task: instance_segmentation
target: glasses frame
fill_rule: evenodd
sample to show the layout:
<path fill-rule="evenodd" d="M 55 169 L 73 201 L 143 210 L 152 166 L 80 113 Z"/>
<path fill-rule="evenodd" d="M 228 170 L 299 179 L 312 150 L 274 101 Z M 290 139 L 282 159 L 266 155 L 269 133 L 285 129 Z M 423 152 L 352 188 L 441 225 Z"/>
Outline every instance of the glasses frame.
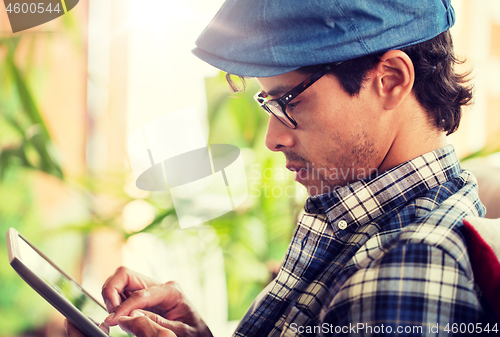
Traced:
<path fill-rule="evenodd" d="M 297 123 L 293 117 L 286 112 L 287 105 L 319 79 L 326 74 L 332 69 L 332 65 L 325 65 L 318 71 L 307 78 L 305 80 L 278 99 L 270 100 L 260 91 L 255 94 L 254 98 L 261 108 L 265 110 L 270 116 L 271 114 L 288 127 L 292 129 L 297 129 Z M 278 116 L 272 108 L 273 107 L 277 108 L 281 112 L 283 116 Z M 343 62 L 339 62 L 334 65 L 337 66 Z M 287 118 L 285 120 L 281 117 Z M 286 121 L 287 120 L 290 124 L 289 125 Z"/>

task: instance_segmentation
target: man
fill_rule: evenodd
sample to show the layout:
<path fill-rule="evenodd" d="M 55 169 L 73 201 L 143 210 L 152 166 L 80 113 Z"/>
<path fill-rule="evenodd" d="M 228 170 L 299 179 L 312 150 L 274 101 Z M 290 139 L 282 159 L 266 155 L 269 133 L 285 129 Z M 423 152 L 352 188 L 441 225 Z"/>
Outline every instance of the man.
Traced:
<path fill-rule="evenodd" d="M 198 40 L 194 55 L 229 73 L 244 77 L 257 77 L 262 89 L 255 99 L 271 115 L 265 142 L 270 150 L 281 152 L 286 156 L 288 169 L 295 171 L 295 177 L 310 193 L 279 274 L 254 302 L 235 332 L 235 336 L 366 335 L 446 335 L 460 331 L 479 333 L 492 320 L 490 311 L 475 283 L 465 244 L 462 220 L 466 215 L 483 216 L 485 211 L 478 198 L 474 176 L 461 169 L 452 146 L 447 144 L 446 136 L 458 128 L 462 107 L 471 100 L 471 88 L 466 86 L 466 79 L 454 71 L 455 59 L 448 30 L 454 22 L 454 13 L 449 1 L 435 0 L 420 1 L 384 0 L 371 1 L 341 0 L 294 1 L 262 0 L 256 1 L 228 0 Z M 103 286 L 103 295 L 111 315 L 105 322 L 118 325 L 139 336 L 211 336 L 210 331 L 174 283 L 159 284 L 121 267 Z M 73 327 L 68 325 L 69 336 L 79 336 Z"/>

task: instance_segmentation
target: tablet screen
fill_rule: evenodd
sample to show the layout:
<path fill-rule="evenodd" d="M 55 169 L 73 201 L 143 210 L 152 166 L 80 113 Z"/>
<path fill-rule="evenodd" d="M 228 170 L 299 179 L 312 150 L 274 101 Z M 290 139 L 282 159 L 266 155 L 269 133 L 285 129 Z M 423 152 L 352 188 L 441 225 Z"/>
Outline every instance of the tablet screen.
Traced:
<path fill-rule="evenodd" d="M 19 252 L 23 262 L 29 269 L 82 312 L 86 316 L 97 325 L 103 322 L 108 315 L 106 310 L 92 298 L 85 293 L 79 285 L 60 272 L 50 263 L 41 256 L 23 238 L 19 236 L 18 244 Z M 117 327 L 111 327 L 110 332 L 110 336 L 129 336 Z"/>

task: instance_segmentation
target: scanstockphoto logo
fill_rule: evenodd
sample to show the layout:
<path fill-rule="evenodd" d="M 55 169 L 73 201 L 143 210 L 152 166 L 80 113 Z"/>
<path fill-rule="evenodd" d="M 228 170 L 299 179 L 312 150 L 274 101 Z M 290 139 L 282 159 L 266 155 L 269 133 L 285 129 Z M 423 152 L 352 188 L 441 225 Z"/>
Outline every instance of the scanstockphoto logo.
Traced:
<path fill-rule="evenodd" d="M 13 33 L 16 33 L 45 23 L 55 19 L 65 14 L 72 9 L 78 4 L 79 0 L 43 0 L 31 1 L 27 0 L 21 1 L 17 0 L 4 0 L 5 8 L 7 12 Z"/>
<path fill-rule="evenodd" d="M 238 147 L 227 144 L 206 144 L 202 129 L 195 108 L 189 108 L 179 111 L 170 113 L 146 124 L 131 134 L 128 140 L 129 155 L 136 186 L 140 189 L 148 191 L 169 191 L 176 211 L 180 227 L 185 228 L 201 224 L 218 217 L 235 209 L 244 202 L 248 195 L 248 188 L 244 164 Z"/>

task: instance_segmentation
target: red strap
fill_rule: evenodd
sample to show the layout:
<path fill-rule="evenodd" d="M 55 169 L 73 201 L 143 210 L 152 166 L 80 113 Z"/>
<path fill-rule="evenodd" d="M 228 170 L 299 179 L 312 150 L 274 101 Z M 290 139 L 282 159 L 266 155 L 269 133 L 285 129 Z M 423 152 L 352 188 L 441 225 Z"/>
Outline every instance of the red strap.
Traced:
<path fill-rule="evenodd" d="M 493 250 L 483 239 L 477 231 L 468 221 L 464 219 L 463 223 L 468 233 L 467 238 L 467 244 L 475 279 L 477 283 L 484 293 L 492 309 L 497 321 L 500 322 L 500 263 Z"/>

